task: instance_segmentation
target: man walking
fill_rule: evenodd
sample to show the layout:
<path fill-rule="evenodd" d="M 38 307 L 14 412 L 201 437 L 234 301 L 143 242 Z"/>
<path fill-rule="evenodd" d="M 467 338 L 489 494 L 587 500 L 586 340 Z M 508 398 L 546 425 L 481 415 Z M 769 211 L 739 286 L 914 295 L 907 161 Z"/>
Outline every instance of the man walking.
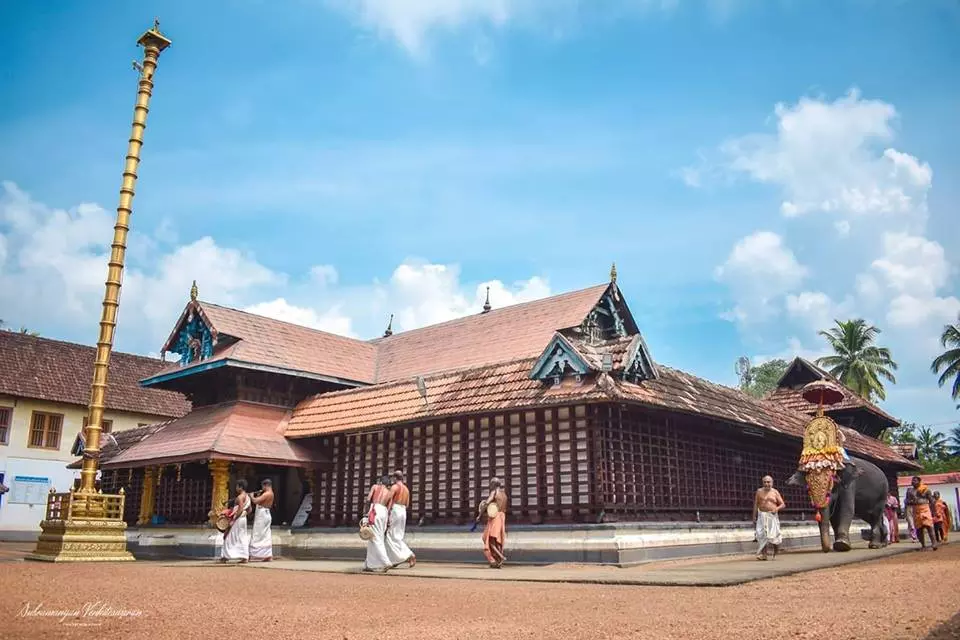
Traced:
<path fill-rule="evenodd" d="M 756 491 L 753 512 L 756 540 L 758 544 L 757 555 L 757 560 L 768 560 L 767 553 L 768 547 L 772 547 L 774 560 L 782 540 L 778 513 L 785 507 L 785 503 L 779 491 L 773 488 L 773 478 L 768 475 L 762 478 L 762 487 Z"/>
<path fill-rule="evenodd" d="M 370 506 L 366 518 L 373 535 L 367 543 L 367 550 L 363 570 L 367 571 L 386 572 L 391 566 L 384 543 L 388 517 L 388 511 L 387 506 L 390 500 L 390 488 L 391 480 L 389 476 L 385 476 L 371 487 L 367 498 Z"/>
<path fill-rule="evenodd" d="M 255 509 L 252 536 L 251 534 L 249 557 L 253 560 L 268 562 L 272 560 L 272 534 L 271 530 L 272 522 L 271 509 L 274 502 L 274 494 L 272 488 L 272 480 L 264 479 L 261 484 L 261 492 L 251 499 Z"/>
<path fill-rule="evenodd" d="M 389 496 L 391 502 L 388 525 L 385 537 L 385 548 L 392 567 L 396 567 L 407 561 L 410 568 L 414 567 L 416 563 L 416 557 L 405 542 L 405 528 L 410 499 L 410 492 L 404 482 L 404 475 L 402 470 L 396 470 L 393 475 L 393 484 L 390 489 Z"/>

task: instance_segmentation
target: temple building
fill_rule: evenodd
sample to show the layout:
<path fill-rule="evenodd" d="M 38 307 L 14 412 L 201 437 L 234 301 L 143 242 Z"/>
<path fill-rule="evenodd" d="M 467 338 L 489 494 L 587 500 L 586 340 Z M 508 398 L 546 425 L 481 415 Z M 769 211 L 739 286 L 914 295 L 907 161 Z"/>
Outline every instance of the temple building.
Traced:
<path fill-rule="evenodd" d="M 127 522 L 183 525 L 205 523 L 232 493 L 234 480 L 243 476 L 253 486 L 270 476 L 279 495 L 273 523 L 290 525 L 305 493 L 312 494 L 307 530 L 357 526 L 371 481 L 392 469 L 405 469 L 412 492 L 411 528 L 471 524 L 490 477 L 503 478 L 510 496 L 510 523 L 580 525 L 621 522 L 726 522 L 750 519 L 751 498 L 763 475 L 772 474 L 789 505 L 782 518 L 800 520 L 812 514 L 803 490 L 783 485 L 799 461 L 804 426 L 813 410 L 795 391 L 806 381 L 830 376 L 815 366 L 797 358 L 769 398 L 757 399 L 656 362 L 617 284 L 615 269 L 608 283 L 500 309 L 487 304 L 474 315 L 413 330 L 392 333 L 367 341 L 343 337 L 198 300 L 196 288 L 161 351 L 177 353 L 179 361 L 140 381 L 143 387 L 182 393 L 192 402 L 192 411 L 183 417 L 125 432 L 102 456 L 103 491 L 125 489 Z M 875 437 L 896 421 L 846 388 L 847 401 L 830 409 L 843 426 L 848 452 L 878 464 L 890 477 L 917 466 Z"/>

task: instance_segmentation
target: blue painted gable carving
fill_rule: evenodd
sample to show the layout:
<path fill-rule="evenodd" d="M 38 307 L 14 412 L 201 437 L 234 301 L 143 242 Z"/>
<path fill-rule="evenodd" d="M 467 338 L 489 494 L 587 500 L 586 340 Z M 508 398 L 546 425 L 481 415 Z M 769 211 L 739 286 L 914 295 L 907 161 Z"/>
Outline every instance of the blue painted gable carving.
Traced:
<path fill-rule="evenodd" d="M 566 339 L 557 334 L 552 339 L 530 372 L 530 378 L 543 381 L 552 380 L 556 381 L 560 379 L 567 373 L 571 372 L 581 376 L 589 372 L 590 367 Z"/>
<path fill-rule="evenodd" d="M 624 380 L 629 382 L 638 383 L 644 380 L 653 379 L 657 378 L 659 374 L 646 346 L 645 341 L 638 333 L 633 339 L 632 343 L 626 354 L 624 361 L 624 368 L 622 376 Z"/>
<path fill-rule="evenodd" d="M 184 366 L 209 358 L 213 352 L 213 337 L 210 329 L 197 313 L 191 312 L 187 320 L 183 325 L 177 335 L 172 351 L 180 355 L 179 365 Z"/>

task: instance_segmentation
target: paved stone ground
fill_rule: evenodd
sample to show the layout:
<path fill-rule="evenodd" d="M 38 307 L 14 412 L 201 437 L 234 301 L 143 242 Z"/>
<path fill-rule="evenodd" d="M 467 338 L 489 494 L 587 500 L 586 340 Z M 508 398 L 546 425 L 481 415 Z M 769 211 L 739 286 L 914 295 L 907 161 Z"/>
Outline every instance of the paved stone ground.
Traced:
<path fill-rule="evenodd" d="M 624 568 L 605 566 L 555 564 L 543 566 L 507 565 L 497 571 L 484 565 L 418 562 L 413 570 L 404 566 L 384 574 L 363 574 L 372 577 L 405 577 L 502 581 L 588 583 L 607 584 L 667 586 L 729 586 L 814 570 L 879 559 L 915 550 L 915 545 L 899 544 L 878 550 L 867 549 L 865 543 L 846 553 L 824 553 L 819 550 L 804 550 L 778 555 L 776 560 L 758 561 L 753 555 L 657 562 Z M 360 563 L 353 561 L 316 561 L 276 560 L 269 563 L 247 563 L 243 569 L 309 571 L 326 573 L 361 574 Z"/>

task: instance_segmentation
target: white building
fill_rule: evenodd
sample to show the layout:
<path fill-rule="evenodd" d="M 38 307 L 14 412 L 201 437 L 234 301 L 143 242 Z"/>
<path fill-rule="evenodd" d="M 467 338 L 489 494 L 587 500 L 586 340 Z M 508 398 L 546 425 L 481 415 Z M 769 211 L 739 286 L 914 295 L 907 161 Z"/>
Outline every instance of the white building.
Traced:
<path fill-rule="evenodd" d="M 0 482 L 10 489 L 0 497 L 0 540 L 31 540 L 36 538 L 45 512 L 46 496 L 51 487 L 59 491 L 68 490 L 80 473 L 66 467 L 76 459 L 70 450 L 86 421 L 95 352 L 93 347 L 64 342 L 7 331 L 0 331 Z M 137 381 L 155 374 L 164 366 L 161 360 L 117 352 L 111 355 L 103 428 L 106 432 L 120 431 L 185 415 L 190 409 L 190 403 L 179 393 L 141 388 Z"/>

